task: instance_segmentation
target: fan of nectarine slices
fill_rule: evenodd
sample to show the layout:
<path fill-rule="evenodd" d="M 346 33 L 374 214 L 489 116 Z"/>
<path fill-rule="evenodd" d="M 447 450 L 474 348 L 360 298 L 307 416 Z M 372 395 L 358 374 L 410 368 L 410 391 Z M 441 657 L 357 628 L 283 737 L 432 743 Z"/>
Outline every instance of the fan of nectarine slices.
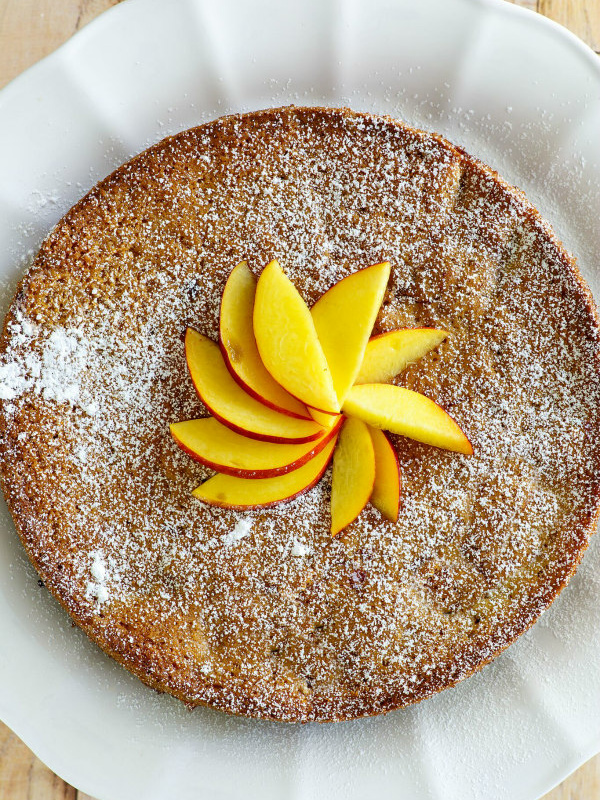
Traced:
<path fill-rule="evenodd" d="M 193 458 L 218 472 L 192 492 L 196 498 L 211 505 L 241 509 L 265 507 L 294 498 L 317 483 L 333 457 L 331 500 L 331 532 L 334 536 L 356 519 L 369 500 L 388 520 L 398 520 L 401 484 L 397 455 L 384 430 L 461 454 L 472 455 L 471 443 L 453 419 L 435 402 L 416 392 L 389 383 L 399 372 L 440 344 L 449 334 L 432 329 L 395 330 L 370 338 L 391 272 L 388 261 L 352 273 L 325 292 L 310 310 L 276 261 L 270 262 L 257 280 L 244 261 L 231 272 L 222 295 L 219 345 L 189 327 L 185 338 L 186 359 L 195 390 L 212 416 L 171 424 L 171 433 L 178 445 Z"/>

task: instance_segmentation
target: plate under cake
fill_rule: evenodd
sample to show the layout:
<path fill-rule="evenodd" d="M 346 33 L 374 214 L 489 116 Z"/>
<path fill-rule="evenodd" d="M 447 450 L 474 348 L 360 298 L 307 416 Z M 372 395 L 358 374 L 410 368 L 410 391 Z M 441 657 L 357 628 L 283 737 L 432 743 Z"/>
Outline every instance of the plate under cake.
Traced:
<path fill-rule="evenodd" d="M 0 370 L 0 469 L 4 491 L 24 546 L 45 584 L 93 641 L 151 686 L 184 700 L 250 716 L 295 721 L 348 719 L 398 708 L 454 684 L 486 663 L 530 626 L 572 576 L 595 527 L 600 495 L 600 336 L 593 300 L 567 251 L 524 196 L 487 167 L 440 137 L 394 121 L 344 110 L 286 108 L 224 118 L 166 139 L 124 165 L 85 196 L 52 231 L 16 294 L 3 330 Z M 475 446 L 470 458 L 392 436 L 403 474 L 403 502 L 397 524 L 369 508 L 335 540 L 329 534 L 329 477 L 291 503 L 247 512 L 213 508 L 194 500 L 190 491 L 212 473 L 182 454 L 169 435 L 169 423 L 206 414 L 186 374 L 183 334 L 188 325 L 217 340 L 220 297 L 230 270 L 244 258 L 256 274 L 276 257 L 309 304 L 340 278 L 372 263 L 389 259 L 393 272 L 375 332 L 401 327 L 436 327 L 452 334 L 439 348 L 399 375 L 397 382 L 431 397 L 450 412 Z"/>

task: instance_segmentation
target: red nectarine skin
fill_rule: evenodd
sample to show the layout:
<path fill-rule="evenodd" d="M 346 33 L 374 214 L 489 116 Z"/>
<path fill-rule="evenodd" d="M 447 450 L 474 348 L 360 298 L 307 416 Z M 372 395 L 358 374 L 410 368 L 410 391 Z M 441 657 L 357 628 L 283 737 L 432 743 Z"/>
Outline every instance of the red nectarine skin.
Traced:
<path fill-rule="evenodd" d="M 219 344 L 224 361 L 232 377 L 245 392 L 255 399 L 273 410 L 292 418 L 310 420 L 311 418 L 310 413 L 303 415 L 284 408 L 274 403 L 263 397 L 256 391 L 237 374 L 231 362 L 226 348 L 220 338 Z M 295 397 L 288 392 L 293 399 L 301 403 L 300 399 Z"/>
<path fill-rule="evenodd" d="M 314 431 L 308 420 L 295 420 L 266 407 L 246 394 L 236 381 L 231 376 L 226 366 L 218 345 L 192 328 L 188 328 L 186 335 L 186 358 L 193 384 L 200 399 L 212 415 L 224 425 L 234 431 L 250 438 L 277 443 L 294 443 L 298 444 L 316 440 L 323 434 L 323 428 L 314 422 Z M 262 428 L 276 428 L 277 433 L 270 433 L 264 430 L 250 430 L 226 417 L 217 410 L 199 383 L 206 381 L 209 374 L 213 386 L 226 387 L 228 392 L 234 397 L 238 410 L 242 408 L 245 415 L 251 419 L 253 414 L 267 422 Z M 196 354 L 196 348 L 201 348 L 200 359 Z"/>
<path fill-rule="evenodd" d="M 270 469 L 255 469 L 251 470 L 234 467 L 213 461 L 201 455 L 184 443 L 171 425 L 171 433 L 174 440 L 181 449 L 194 460 L 218 472 L 233 476 L 254 479 L 268 478 L 286 474 L 301 467 L 323 450 L 323 449 L 338 432 L 343 421 L 342 416 L 330 430 L 325 432 L 322 439 L 316 441 L 315 445 L 299 458 L 283 466 Z"/>
<path fill-rule="evenodd" d="M 250 395 L 268 407 L 294 418 L 310 419 L 310 415 L 302 403 L 292 396 L 269 374 L 260 358 L 255 339 L 253 327 L 253 313 L 256 291 L 257 280 L 245 262 L 241 262 L 231 271 L 222 294 L 219 324 L 219 344 L 226 364 L 234 380 Z"/>
<path fill-rule="evenodd" d="M 203 502 L 213 506 L 237 509 L 260 508 L 268 508 L 293 499 L 306 492 L 318 483 L 328 465 L 335 447 L 337 435 L 326 446 L 313 460 L 319 461 L 318 470 L 309 480 L 306 484 L 290 494 L 265 502 L 239 503 L 225 501 L 225 487 L 213 497 L 202 496 L 202 487 L 211 482 L 223 477 L 223 481 L 238 482 L 237 486 L 243 485 L 242 492 L 248 487 L 244 484 L 257 484 L 252 490 L 260 491 L 259 484 L 265 481 L 271 481 L 280 479 L 284 481 L 302 470 L 301 469 L 285 475 L 272 478 L 254 480 L 227 476 L 216 475 L 194 490 L 193 495 Z M 304 465 L 305 470 L 310 462 Z"/>
<path fill-rule="evenodd" d="M 237 433 L 250 438 L 262 441 L 282 444 L 287 443 L 301 444 L 317 440 L 322 434 L 322 429 L 311 435 L 299 437 L 293 437 L 273 436 L 266 434 L 253 432 L 236 425 L 215 412 L 203 399 L 200 393 L 197 391 L 199 397 L 211 415 L 224 425 Z"/>

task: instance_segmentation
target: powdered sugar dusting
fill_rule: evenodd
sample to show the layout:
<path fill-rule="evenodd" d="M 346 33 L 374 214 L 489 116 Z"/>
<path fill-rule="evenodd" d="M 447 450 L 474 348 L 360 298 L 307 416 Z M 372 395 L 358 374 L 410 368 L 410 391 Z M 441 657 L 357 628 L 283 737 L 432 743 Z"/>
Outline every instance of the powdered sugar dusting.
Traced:
<path fill-rule="evenodd" d="M 227 547 L 234 545 L 249 535 L 252 528 L 251 520 L 247 518 L 244 518 L 237 521 L 233 529 L 224 536 L 223 540 L 223 544 Z"/>
<path fill-rule="evenodd" d="M 107 564 L 105 558 L 101 552 L 96 552 L 92 554 L 92 562 L 89 570 L 91 577 L 87 584 L 86 591 L 86 597 L 96 599 L 98 606 L 108 601 L 110 597 L 110 593 L 108 585 Z"/>
<path fill-rule="evenodd" d="M 290 550 L 290 554 L 295 557 L 303 557 L 309 555 L 311 552 L 311 548 L 297 539 L 295 537 L 292 542 L 292 546 Z"/>
<path fill-rule="evenodd" d="M 77 331 L 68 333 L 61 327 L 54 329 L 46 339 L 43 348 L 39 354 L 28 352 L 22 360 L 8 361 L 0 366 L 0 399 L 15 400 L 25 392 L 31 390 L 42 395 L 44 399 L 75 404 L 79 398 L 79 387 L 77 380 L 86 359 L 85 347 L 80 345 L 80 338 Z M 11 331 L 15 344 L 26 344 L 32 342 L 36 334 L 36 327 L 28 320 L 15 321 L 11 325 Z"/>

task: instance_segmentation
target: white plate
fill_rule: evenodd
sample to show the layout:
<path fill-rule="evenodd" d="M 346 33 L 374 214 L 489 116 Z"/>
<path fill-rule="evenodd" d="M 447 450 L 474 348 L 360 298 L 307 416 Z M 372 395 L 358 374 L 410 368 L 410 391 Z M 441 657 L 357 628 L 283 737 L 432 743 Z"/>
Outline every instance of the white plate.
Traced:
<path fill-rule="evenodd" d="M 11 289 L 50 227 L 83 192 L 129 156 L 167 134 L 228 112 L 290 103 L 340 105 L 386 113 L 441 132 L 499 169 L 506 178 L 522 187 L 558 231 L 598 295 L 600 238 L 600 61 L 575 37 L 546 20 L 498 0 L 207 0 L 129 0 L 103 16 L 0 93 L 0 266 L 6 307 Z M 0 715 L 52 769 L 79 788 L 103 800 L 274 798 L 368 800 L 381 797 L 452 800 L 533 800 L 600 749 L 600 541 L 594 541 L 575 579 L 541 621 L 495 662 L 473 678 L 415 707 L 376 719 L 333 725 L 293 726 L 231 718 L 209 710 L 186 711 L 178 702 L 145 688 L 87 640 L 36 581 L 4 507 L 0 522 Z"/>

